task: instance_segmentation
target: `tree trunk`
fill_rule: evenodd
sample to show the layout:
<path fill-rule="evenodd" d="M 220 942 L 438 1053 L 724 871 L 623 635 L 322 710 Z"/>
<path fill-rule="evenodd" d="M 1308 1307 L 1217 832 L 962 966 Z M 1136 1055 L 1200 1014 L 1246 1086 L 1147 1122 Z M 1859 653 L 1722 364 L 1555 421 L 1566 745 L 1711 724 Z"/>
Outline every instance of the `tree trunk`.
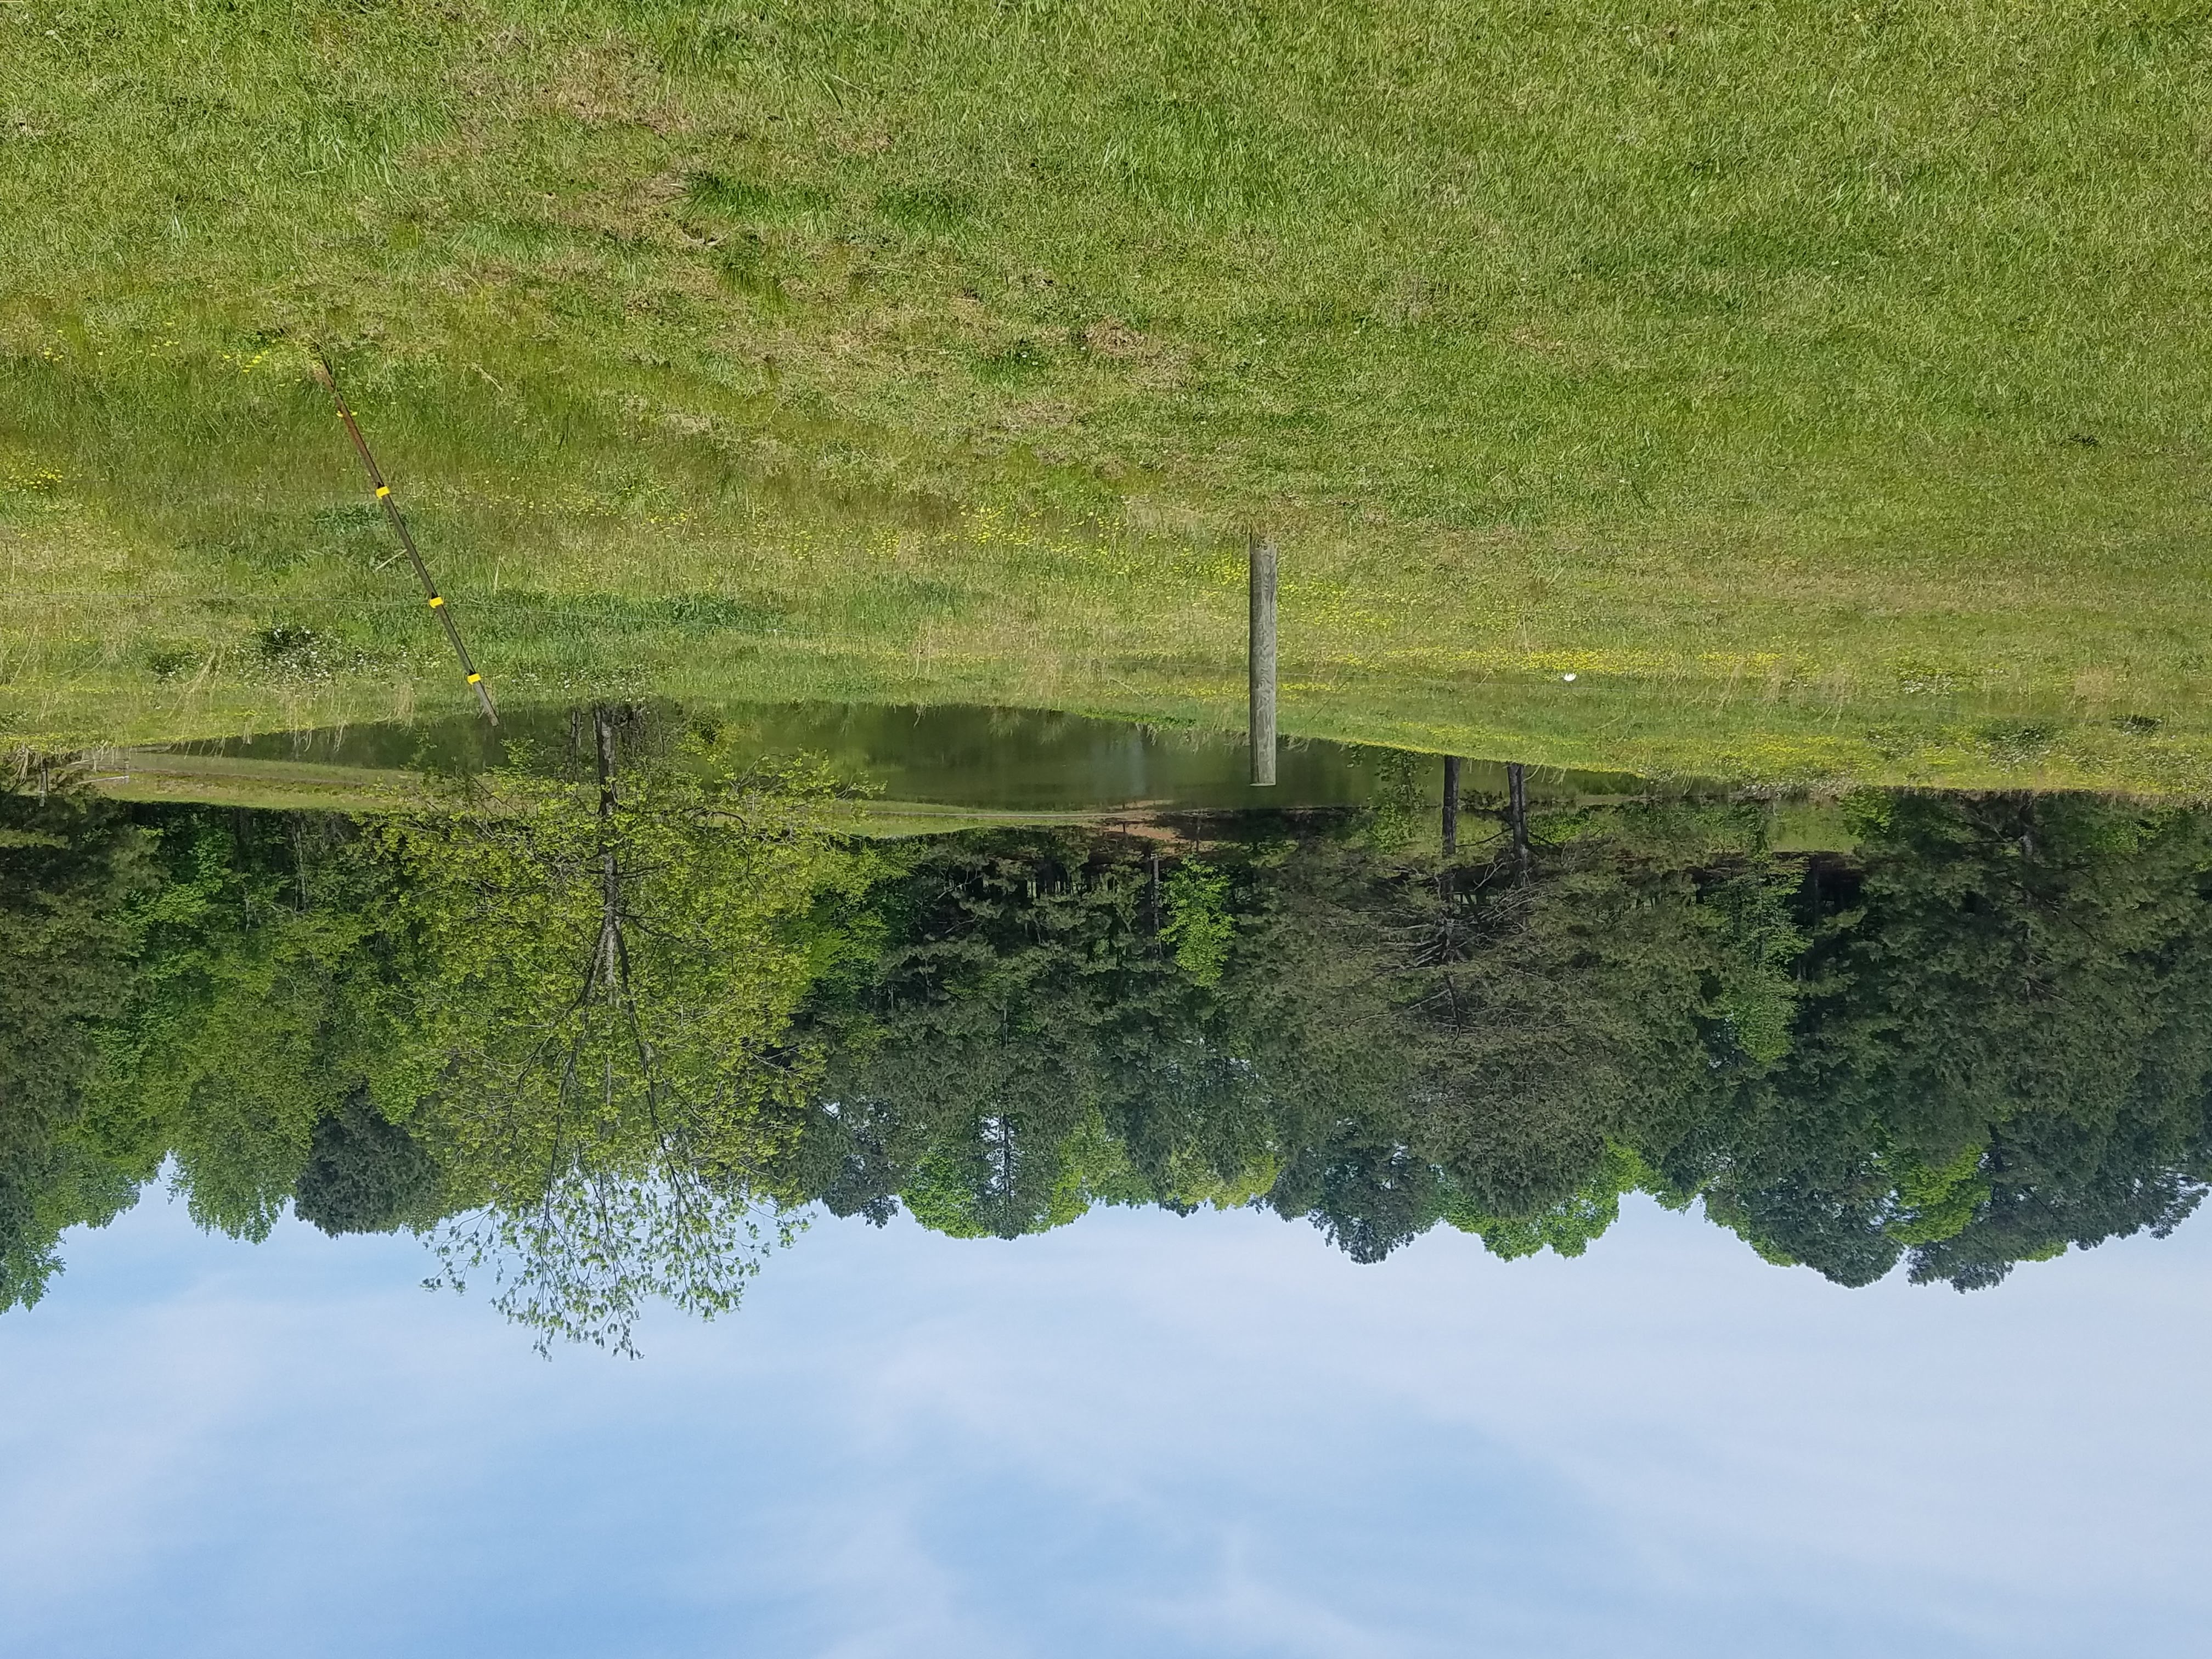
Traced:
<path fill-rule="evenodd" d="M 600 984 L 612 990 L 619 965 L 620 878 L 614 818 L 618 799 L 616 775 L 615 732 L 612 711 L 602 704 L 592 708 L 599 796 L 598 812 L 602 904 L 601 930 L 599 948 Z"/>

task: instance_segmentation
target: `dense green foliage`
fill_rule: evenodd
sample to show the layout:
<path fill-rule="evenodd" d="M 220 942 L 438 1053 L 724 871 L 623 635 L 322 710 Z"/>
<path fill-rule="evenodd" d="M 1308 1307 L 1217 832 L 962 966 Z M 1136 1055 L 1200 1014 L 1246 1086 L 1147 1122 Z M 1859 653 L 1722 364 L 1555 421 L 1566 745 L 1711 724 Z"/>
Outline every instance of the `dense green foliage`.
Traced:
<path fill-rule="evenodd" d="M 0 790 L 0 1308 L 37 1300 L 58 1264 L 53 1248 L 63 1227 L 79 1222 L 104 1222 L 129 1204 L 151 1167 L 104 1157 L 102 1149 L 70 1133 L 100 1060 L 101 1037 L 119 985 L 128 979 L 140 934 L 136 907 L 161 884 L 151 866 L 152 837 L 119 809 L 76 792 L 38 794 Z"/>
<path fill-rule="evenodd" d="M 733 771 L 708 729 L 659 733 L 629 710 L 591 710 L 591 762 L 551 777 L 514 764 L 471 784 L 451 813 L 398 819 L 381 830 L 383 857 L 404 873 L 433 994 L 418 1000 L 414 1040 L 440 1068 L 416 1084 L 422 1135 L 439 1151 L 453 1200 L 474 1210 L 478 1224 L 442 1237 L 449 1275 L 491 1268 L 504 1287 L 500 1304 L 543 1331 L 625 1341 L 629 1313 L 648 1290 L 703 1313 L 729 1307 L 754 1266 L 748 1188 L 785 1115 L 818 1070 L 818 1057 L 787 1037 L 799 999 L 847 950 L 844 907 L 866 887 L 870 855 L 830 842 L 815 812 L 833 785 L 807 767 Z"/>
<path fill-rule="evenodd" d="M 38 1295 L 61 1226 L 107 1219 L 167 1158 L 203 1223 L 258 1237 L 286 1205 L 331 1233 L 411 1227 L 431 1233 L 452 1279 L 491 1272 L 501 1306 L 542 1332 L 622 1342 L 645 1296 L 719 1310 L 803 1206 L 1006 1238 L 1066 1223 L 1094 1204 L 1257 1205 L 1316 1224 L 1358 1261 L 1376 1261 L 1439 1222 L 1477 1233 L 1500 1255 L 1584 1249 L 1632 1189 L 1703 1209 L 1766 1257 L 1863 1285 L 1904 1263 L 1915 1279 L 1993 1285 L 2017 1262 L 2181 1221 L 2212 1180 L 2212 818 L 2076 796 L 1858 797 L 1854 854 L 1773 853 L 1759 806 L 1656 805 L 1540 812 L 1525 867 L 1501 836 L 1448 865 L 1412 849 L 1389 812 L 1205 820 L 1200 842 L 1066 830 L 978 832 L 869 849 L 815 828 L 824 784 L 803 767 L 732 776 L 709 732 L 669 733 L 604 708 L 575 751 L 447 787 L 441 805 L 381 821 L 105 806 L 73 793 L 0 797 L 10 927 L 0 966 L 0 1198 L 10 1299 Z"/>
<path fill-rule="evenodd" d="M 1224 972 L 1200 980 L 1179 963 L 1175 935 L 1146 920 L 1156 902 L 1142 848 L 1069 836 L 945 844 L 924 852 L 899 889 L 927 902 L 892 927 L 902 944 L 841 1030 L 828 1098 L 811 1121 L 793 1190 L 881 1218 L 896 1193 L 932 1225 L 1010 1234 L 1067 1218 L 1089 1199 L 1182 1205 L 1252 1199 L 1314 1219 L 1358 1259 L 1376 1259 L 1442 1218 L 1480 1233 L 1500 1253 L 1582 1248 L 1629 1186 L 1704 1206 L 1765 1255 L 1864 1284 L 1908 1256 L 1915 1278 L 1990 1284 L 2015 1261 L 2181 1219 L 2212 1173 L 2211 829 L 2201 817 L 2069 798 L 1902 796 L 1865 799 L 1860 854 L 1792 858 L 1763 852 L 1756 810 L 1656 807 L 1557 819 L 1527 883 L 1510 860 L 1449 870 L 1390 858 L 1356 836 L 1278 836 L 1207 854 L 1233 896 L 1234 943 Z"/>
<path fill-rule="evenodd" d="M 167 1161 L 200 1223 L 250 1239 L 264 1237 L 288 1204 L 331 1233 L 411 1225 L 435 1230 L 450 1276 L 488 1270 L 504 1307 L 542 1331 L 621 1341 L 638 1297 L 659 1292 L 706 1311 L 728 1304 L 755 1263 L 749 1182 L 780 1133 L 775 1104 L 803 1087 L 819 1063 L 784 1036 L 809 981 L 836 963 L 873 855 L 827 837 L 811 811 L 830 786 L 805 770 L 732 773 L 708 733 L 643 734 L 629 723 L 621 765 L 576 759 L 441 783 L 411 811 L 382 818 L 114 806 L 87 794 L 0 795 L 0 892 L 21 921 L 6 930 L 0 972 L 0 1243 L 10 1302 L 39 1294 L 61 1228 L 109 1217 Z M 615 712 L 599 711 L 608 744 L 620 741 Z"/>

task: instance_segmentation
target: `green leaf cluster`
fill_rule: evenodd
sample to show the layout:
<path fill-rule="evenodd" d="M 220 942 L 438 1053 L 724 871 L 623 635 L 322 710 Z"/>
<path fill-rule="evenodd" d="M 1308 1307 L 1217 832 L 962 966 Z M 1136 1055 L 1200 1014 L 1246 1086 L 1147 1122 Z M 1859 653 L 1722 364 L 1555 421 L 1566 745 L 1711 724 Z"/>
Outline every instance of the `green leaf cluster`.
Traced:
<path fill-rule="evenodd" d="M 2062 1250 L 2179 1224 L 2212 1179 L 2212 816 L 2086 797 L 1895 793 L 1854 801 L 1854 852 L 1773 852 L 1757 805 L 1646 803 L 1538 815 L 1525 864 L 1503 845 L 1441 865 L 1384 811 L 1207 822 L 1201 840 L 1029 828 L 870 845 L 828 829 L 836 782 L 813 765 L 739 766 L 710 730 L 670 729 L 641 710 L 583 710 L 571 749 L 431 784 L 414 807 L 379 818 L 118 806 L 67 787 L 0 799 L 0 1295 L 35 1300 L 67 1226 L 107 1220 L 166 1165 L 203 1224 L 260 1238 L 287 1206 L 331 1234 L 412 1227 L 431 1237 L 446 1283 L 490 1282 L 496 1304 L 539 1334 L 623 1347 L 650 1299 L 710 1315 L 727 1309 L 807 1206 L 884 1222 L 900 1208 L 948 1235 L 1011 1237 L 1066 1224 L 1096 1205 L 1253 1206 L 1311 1223 L 1358 1261 L 1376 1261 L 1441 1223 L 1474 1234 L 1500 1257 L 1586 1251 L 1634 1191 L 1703 1211 L 1765 1257 L 1862 1285 L 1893 1271 L 1971 1289 Z"/>

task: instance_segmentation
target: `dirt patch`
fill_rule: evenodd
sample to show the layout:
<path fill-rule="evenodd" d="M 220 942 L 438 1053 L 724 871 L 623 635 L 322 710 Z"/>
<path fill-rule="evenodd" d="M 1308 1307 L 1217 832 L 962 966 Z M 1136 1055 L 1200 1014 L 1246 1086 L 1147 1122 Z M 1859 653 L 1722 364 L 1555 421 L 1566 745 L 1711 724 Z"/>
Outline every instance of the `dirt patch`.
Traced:
<path fill-rule="evenodd" d="M 1097 356 L 1121 362 L 1141 361 L 1158 355 L 1158 347 L 1146 335 L 1118 319 L 1109 317 L 1089 325 L 1082 331 L 1079 337 L 1085 349 Z"/>

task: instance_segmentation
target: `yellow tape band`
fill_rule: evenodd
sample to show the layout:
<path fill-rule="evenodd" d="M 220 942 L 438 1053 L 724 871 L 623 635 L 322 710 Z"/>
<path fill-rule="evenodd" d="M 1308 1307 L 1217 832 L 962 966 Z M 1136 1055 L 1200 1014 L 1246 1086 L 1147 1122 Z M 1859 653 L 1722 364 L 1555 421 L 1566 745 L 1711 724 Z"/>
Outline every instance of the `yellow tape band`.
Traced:
<path fill-rule="evenodd" d="M 472 685 L 480 683 L 482 677 L 480 673 L 471 672 L 467 677 L 467 683 Z"/>
<path fill-rule="evenodd" d="M 428 605 L 433 608 L 442 606 L 446 603 L 441 597 L 434 595 L 428 601 Z"/>
<path fill-rule="evenodd" d="M 379 485 L 375 492 L 377 497 L 380 499 L 388 497 L 391 493 L 389 486 Z"/>

